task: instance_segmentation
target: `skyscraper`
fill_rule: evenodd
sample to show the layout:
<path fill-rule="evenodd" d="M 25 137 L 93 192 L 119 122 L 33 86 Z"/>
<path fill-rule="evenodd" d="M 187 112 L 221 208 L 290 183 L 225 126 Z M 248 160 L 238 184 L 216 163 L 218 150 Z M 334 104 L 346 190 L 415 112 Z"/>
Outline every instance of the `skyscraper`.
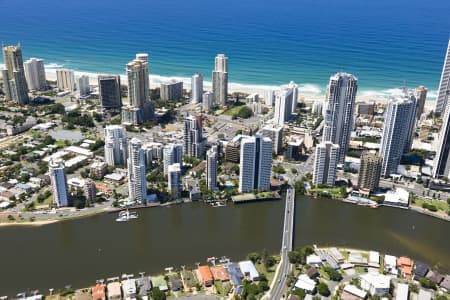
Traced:
<path fill-rule="evenodd" d="M 126 65 L 126 69 L 128 81 L 128 96 L 129 104 L 122 107 L 122 123 L 129 124 L 138 125 L 147 121 L 153 117 L 153 110 L 149 95 L 149 81 L 148 58 L 147 54 L 136 54 L 137 58 Z"/>
<path fill-rule="evenodd" d="M 343 73 L 338 73 L 331 77 L 327 88 L 325 110 L 325 123 L 323 133 L 323 143 L 328 141 L 334 144 L 338 144 L 339 148 L 338 163 L 343 163 L 344 161 L 348 146 L 353 123 L 353 117 L 356 93 L 357 93 L 357 78 L 351 74 Z"/>
<path fill-rule="evenodd" d="M 160 88 L 160 99 L 163 100 L 167 101 L 172 100 L 177 101 L 183 98 L 183 81 L 172 80 L 167 82 L 161 83 Z"/>
<path fill-rule="evenodd" d="M 217 189 L 217 184 L 218 162 L 219 158 L 218 151 L 218 146 L 213 144 L 212 148 L 207 151 L 206 158 L 206 180 L 207 188 L 211 191 L 216 191 Z"/>
<path fill-rule="evenodd" d="M 191 103 L 198 103 L 202 102 L 203 90 L 203 75 L 200 73 L 196 73 L 192 76 L 191 81 Z"/>
<path fill-rule="evenodd" d="M 416 119 L 416 102 L 414 96 L 390 99 L 385 113 L 384 127 L 381 142 L 380 154 L 383 159 L 381 173 L 384 178 L 397 173 L 397 169 L 403 153 L 411 148 L 414 130 L 414 126 Z"/>
<path fill-rule="evenodd" d="M 362 190 L 366 190 L 370 192 L 374 192 L 378 187 L 381 173 L 382 159 L 380 155 L 368 151 L 364 151 L 361 156 L 359 172 L 358 183 L 358 188 Z"/>
<path fill-rule="evenodd" d="M 147 195 L 146 176 L 146 172 L 145 159 L 144 152 L 142 148 L 142 142 L 136 138 L 132 138 L 129 143 L 128 148 L 128 158 L 127 162 L 128 172 L 128 177 L 129 199 L 136 201 L 139 203 L 146 203 Z"/>
<path fill-rule="evenodd" d="M 289 121 L 291 117 L 292 111 L 292 105 L 294 94 L 294 89 L 290 87 L 286 87 L 288 88 L 283 89 L 280 94 L 276 96 L 275 103 L 274 115 L 273 124 L 283 126 L 285 122 Z"/>
<path fill-rule="evenodd" d="M 122 105 L 120 83 L 120 75 L 99 75 L 98 78 L 99 96 L 99 100 L 100 104 L 104 110 L 112 110 L 119 111 Z"/>
<path fill-rule="evenodd" d="M 443 66 L 440 82 L 436 104 L 435 112 L 439 112 L 443 116 L 446 110 L 447 110 L 450 93 L 450 38 L 449 40 L 447 50 Z"/>
<path fill-rule="evenodd" d="M 81 75 L 77 80 L 77 86 L 78 92 L 80 97 L 84 97 L 88 96 L 90 92 L 89 77 L 86 75 Z"/>
<path fill-rule="evenodd" d="M 270 138 L 260 136 L 260 135 L 245 138 L 241 141 L 240 158 L 239 192 L 244 193 L 252 192 L 255 190 L 266 191 L 270 189 L 270 181 L 272 162 L 272 154 L 273 144 Z"/>
<path fill-rule="evenodd" d="M 317 186 L 322 184 L 326 184 L 332 187 L 335 183 L 336 174 L 337 162 L 338 164 L 339 148 L 340 148 L 338 144 L 334 144 L 328 141 L 317 145 L 315 153 L 313 173 L 313 184 Z"/>
<path fill-rule="evenodd" d="M 24 62 L 24 67 L 25 75 L 28 87 L 31 90 L 46 90 L 47 86 L 45 71 L 44 62 L 42 59 L 35 58 L 31 58 Z"/>
<path fill-rule="evenodd" d="M 168 175 L 168 168 L 170 165 L 178 163 L 181 168 L 183 161 L 183 145 L 179 144 L 169 144 L 164 146 L 163 153 L 164 175 Z"/>
<path fill-rule="evenodd" d="M 270 138 L 273 142 L 273 153 L 277 155 L 281 154 L 283 146 L 283 127 L 279 125 L 275 125 L 269 124 L 265 126 L 260 131 L 262 136 Z"/>
<path fill-rule="evenodd" d="M 86 198 L 91 204 L 95 203 L 96 199 L 96 186 L 94 181 L 90 179 L 86 179 L 88 180 L 85 180 L 85 183 L 83 187 L 83 191 Z"/>
<path fill-rule="evenodd" d="M 209 92 L 205 92 L 202 97 L 202 109 L 205 111 L 209 111 L 213 109 L 214 105 L 213 97 L 213 93 L 208 91 Z"/>
<path fill-rule="evenodd" d="M 176 163 L 175 164 L 171 164 L 168 168 L 168 190 L 172 197 L 172 199 L 176 199 L 180 197 L 181 193 L 181 168 L 180 164 Z"/>
<path fill-rule="evenodd" d="M 190 115 L 185 118 L 184 131 L 184 154 L 191 157 L 201 158 L 203 155 L 203 137 L 202 132 L 203 134 L 202 123 L 202 117 L 200 114 L 195 116 Z"/>
<path fill-rule="evenodd" d="M 111 166 L 125 165 L 127 157 L 127 135 L 126 130 L 122 126 L 116 125 L 110 125 L 106 127 L 104 132 L 105 138 L 105 146 L 104 144 L 105 159 L 106 163 Z"/>
<path fill-rule="evenodd" d="M 291 90 L 292 88 L 292 105 L 291 112 L 293 113 L 296 111 L 298 102 L 298 96 L 299 92 L 298 85 L 294 83 L 296 82 L 291 81 L 288 86 Z"/>
<path fill-rule="evenodd" d="M 64 163 L 62 161 L 58 161 L 50 160 L 49 165 L 49 173 L 52 189 L 53 198 L 53 202 L 59 207 L 65 207 L 69 205 L 68 195 L 67 180 L 66 176 Z"/>
<path fill-rule="evenodd" d="M 27 84 L 24 70 L 21 46 L 20 45 L 14 46 L 3 46 L 2 50 L 4 63 L 6 67 L 7 72 L 2 72 L 3 78 L 4 87 L 7 101 L 13 101 L 20 105 L 27 104 L 29 101 Z"/>
<path fill-rule="evenodd" d="M 228 88 L 228 58 L 223 54 L 218 54 L 215 58 L 215 68 L 212 73 L 212 83 L 214 103 L 216 105 L 224 106 L 227 102 Z"/>
<path fill-rule="evenodd" d="M 417 100 L 417 119 L 418 121 L 424 112 L 424 108 L 426 100 L 427 94 L 427 88 L 423 86 L 420 86 L 416 88 L 416 92 L 415 96 Z"/>
<path fill-rule="evenodd" d="M 74 71 L 72 70 L 62 69 L 56 71 L 57 79 L 57 86 L 60 91 L 68 91 L 72 92 L 76 90 L 76 85 Z"/>

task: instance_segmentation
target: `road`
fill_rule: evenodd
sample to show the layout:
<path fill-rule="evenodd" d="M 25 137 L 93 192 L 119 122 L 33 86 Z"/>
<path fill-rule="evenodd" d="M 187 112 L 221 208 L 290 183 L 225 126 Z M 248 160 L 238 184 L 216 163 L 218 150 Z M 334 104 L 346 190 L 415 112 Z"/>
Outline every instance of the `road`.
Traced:
<path fill-rule="evenodd" d="M 295 190 L 291 187 L 287 189 L 286 200 L 285 213 L 284 220 L 283 233 L 281 253 L 281 259 L 280 264 L 277 271 L 278 275 L 275 278 L 276 282 L 274 287 L 271 288 L 270 295 L 270 299 L 274 299 L 276 300 L 281 299 L 286 286 L 286 282 L 287 276 L 291 269 L 291 265 L 289 261 L 288 254 L 293 248 L 294 219 L 295 199 Z"/>

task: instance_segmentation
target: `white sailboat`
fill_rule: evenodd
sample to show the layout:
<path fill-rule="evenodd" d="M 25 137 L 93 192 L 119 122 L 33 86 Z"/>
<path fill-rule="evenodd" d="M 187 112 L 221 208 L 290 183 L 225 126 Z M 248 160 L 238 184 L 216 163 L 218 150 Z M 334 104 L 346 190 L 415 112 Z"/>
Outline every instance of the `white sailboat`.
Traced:
<path fill-rule="evenodd" d="M 123 211 L 119 212 L 118 219 L 117 217 L 116 222 L 126 222 L 132 219 L 136 219 L 138 218 L 138 214 L 135 212 L 130 212 L 127 207 L 126 211 Z"/>

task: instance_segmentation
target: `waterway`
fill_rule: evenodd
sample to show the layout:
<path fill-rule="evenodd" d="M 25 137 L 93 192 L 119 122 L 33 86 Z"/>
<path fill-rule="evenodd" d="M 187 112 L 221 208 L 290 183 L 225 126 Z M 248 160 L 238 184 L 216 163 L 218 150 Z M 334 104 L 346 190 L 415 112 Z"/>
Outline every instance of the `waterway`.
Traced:
<path fill-rule="evenodd" d="M 0 295 L 14 295 L 18 292 L 36 288 L 46 294 L 49 288 L 61 288 L 69 284 L 76 288 L 92 285 L 97 279 L 144 271 L 150 274 L 162 272 L 165 267 L 193 266 L 197 262 L 204 263 L 207 257 L 225 255 L 234 260 L 243 259 L 247 253 L 264 249 L 276 254 L 280 249 L 284 201 L 252 203 L 215 208 L 199 203 L 139 210 L 140 219 L 125 223 L 114 222 L 116 214 L 104 214 L 81 219 L 56 223 L 39 227 L 12 226 L 0 228 Z M 446 272 L 450 272 L 450 241 L 447 237 L 450 230 L 450 223 L 414 212 L 392 208 L 369 209 L 328 199 L 316 199 L 304 197 L 298 199 L 296 209 L 295 246 L 308 244 L 345 246 L 379 251 L 396 255 L 408 255 L 414 258 L 424 260 Z"/>

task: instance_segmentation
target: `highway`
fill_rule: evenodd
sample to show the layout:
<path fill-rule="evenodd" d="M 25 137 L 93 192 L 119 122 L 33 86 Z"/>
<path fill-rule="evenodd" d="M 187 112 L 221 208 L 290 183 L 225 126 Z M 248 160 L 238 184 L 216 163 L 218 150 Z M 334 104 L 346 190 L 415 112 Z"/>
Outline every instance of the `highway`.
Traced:
<path fill-rule="evenodd" d="M 274 280 L 276 280 L 275 285 L 271 288 L 270 293 L 270 299 L 276 299 L 274 300 L 282 299 L 283 293 L 285 289 L 287 276 L 291 269 L 291 265 L 289 261 L 288 254 L 293 248 L 294 220 L 295 198 L 295 190 L 291 187 L 287 189 L 286 200 L 282 242 L 281 255 L 281 259 L 280 264 L 277 271 L 277 275 Z"/>

